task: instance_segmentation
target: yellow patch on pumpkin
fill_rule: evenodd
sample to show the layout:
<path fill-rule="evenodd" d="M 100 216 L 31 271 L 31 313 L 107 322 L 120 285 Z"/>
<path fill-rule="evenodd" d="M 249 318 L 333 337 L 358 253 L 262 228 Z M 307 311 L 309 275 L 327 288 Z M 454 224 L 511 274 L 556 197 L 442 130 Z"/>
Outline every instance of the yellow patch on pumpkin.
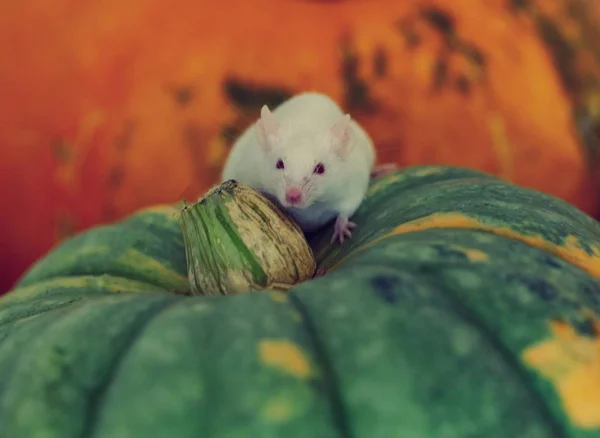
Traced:
<path fill-rule="evenodd" d="M 269 293 L 270 296 L 275 302 L 280 303 L 286 303 L 288 299 L 286 295 L 282 292 L 272 291 L 270 292 Z"/>
<path fill-rule="evenodd" d="M 552 337 L 526 349 L 522 354 L 522 358 L 527 364 L 552 382 L 561 400 L 568 418 L 578 427 L 588 429 L 600 428 L 600 337 L 591 338 L 580 335 L 574 328 L 564 322 L 552 321 L 551 325 Z M 600 322 L 594 321 L 598 332 L 600 332 Z"/>
<path fill-rule="evenodd" d="M 395 183 L 404 179 L 406 179 L 407 175 L 397 174 L 386 176 L 380 179 L 376 182 L 372 184 L 369 188 L 367 192 L 367 196 L 371 196 L 378 192 Z"/>
<path fill-rule="evenodd" d="M 577 266 L 594 277 L 600 279 L 600 248 L 589 244 L 593 254 L 588 254 L 584 249 L 576 236 L 567 236 L 561 246 L 550 242 L 540 235 L 525 235 L 507 227 L 501 227 L 489 224 L 485 224 L 478 220 L 458 213 L 434 213 L 434 214 L 401 224 L 390 232 L 363 245 L 358 249 L 345 257 L 328 270 L 331 271 L 334 267 L 338 267 L 350 256 L 369 247 L 378 242 L 392 236 L 412 232 L 421 231 L 429 229 L 468 229 L 485 231 L 500 236 L 520 241 L 529 245 L 553 254 L 572 264 Z"/>
<path fill-rule="evenodd" d="M 482 251 L 477 249 L 467 248 L 453 244 L 452 248 L 462 253 L 472 262 L 484 262 L 488 260 L 488 255 Z"/>
<path fill-rule="evenodd" d="M 428 166 L 428 167 L 415 171 L 412 175 L 412 176 L 423 177 L 442 172 L 448 169 L 446 169 L 442 167 L 432 166 Z"/>
<path fill-rule="evenodd" d="M 288 399 L 280 397 L 276 397 L 269 400 L 263 407 L 261 412 L 264 418 L 271 422 L 283 422 L 288 420 L 293 414 L 294 410 L 291 401 Z"/>
<path fill-rule="evenodd" d="M 61 256 L 60 261 L 57 261 L 57 264 L 66 265 L 74 262 L 81 258 L 93 255 L 108 255 L 111 253 L 111 249 L 107 246 L 93 245 L 87 245 L 77 249 L 77 251 Z"/>
<path fill-rule="evenodd" d="M 306 379 L 311 377 L 313 373 L 311 363 L 302 350 L 298 346 L 291 342 L 286 340 L 262 340 L 259 344 L 259 355 L 262 362 L 271 367 L 276 368 L 286 373 L 302 379 Z"/>
<path fill-rule="evenodd" d="M 166 267 L 156 260 L 134 249 L 128 249 L 117 261 L 122 265 L 137 269 L 138 270 L 141 268 L 149 272 L 153 272 L 155 276 L 167 280 L 172 287 L 182 290 L 185 290 L 189 287 L 188 278 Z"/>
<path fill-rule="evenodd" d="M 59 277 L 41 281 L 30 285 L 16 288 L 0 298 L 2 304 L 9 302 L 21 301 L 43 295 L 47 295 L 51 291 L 59 289 L 72 289 L 83 297 L 87 296 L 80 291 L 88 291 L 98 287 L 105 291 L 116 293 L 133 293 L 159 291 L 159 287 L 146 283 L 129 279 L 107 275 L 102 276 L 91 276 Z M 89 293 L 86 295 L 93 295 L 93 293 Z"/>
<path fill-rule="evenodd" d="M 367 192 L 367 196 L 371 196 L 392 184 L 407 178 L 408 177 L 422 177 L 430 175 L 444 171 L 444 167 L 433 166 L 429 166 L 422 169 L 417 170 L 409 175 L 405 174 L 398 173 L 386 176 L 383 177 L 376 182 L 370 186 Z"/>

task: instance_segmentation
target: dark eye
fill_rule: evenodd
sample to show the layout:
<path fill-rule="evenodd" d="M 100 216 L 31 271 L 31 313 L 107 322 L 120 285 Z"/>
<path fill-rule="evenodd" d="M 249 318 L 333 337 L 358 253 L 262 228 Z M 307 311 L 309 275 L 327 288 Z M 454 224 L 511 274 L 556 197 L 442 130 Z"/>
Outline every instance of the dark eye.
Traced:
<path fill-rule="evenodd" d="M 322 163 L 318 163 L 315 167 L 313 171 L 314 173 L 318 174 L 322 174 L 325 172 L 325 168 L 323 164 Z"/>
<path fill-rule="evenodd" d="M 284 164 L 283 160 L 279 159 L 280 160 L 277 160 L 276 164 L 276 168 L 279 169 L 284 169 Z"/>

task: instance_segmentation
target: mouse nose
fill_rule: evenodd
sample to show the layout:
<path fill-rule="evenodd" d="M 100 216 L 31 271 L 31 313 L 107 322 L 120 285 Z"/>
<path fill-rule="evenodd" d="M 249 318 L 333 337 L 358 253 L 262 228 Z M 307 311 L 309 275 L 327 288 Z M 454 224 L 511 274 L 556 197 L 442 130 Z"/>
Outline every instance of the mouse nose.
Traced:
<path fill-rule="evenodd" d="M 302 197 L 302 193 L 300 189 L 293 187 L 292 188 L 288 188 L 286 191 L 286 201 L 290 203 L 291 204 L 296 204 L 300 202 Z"/>

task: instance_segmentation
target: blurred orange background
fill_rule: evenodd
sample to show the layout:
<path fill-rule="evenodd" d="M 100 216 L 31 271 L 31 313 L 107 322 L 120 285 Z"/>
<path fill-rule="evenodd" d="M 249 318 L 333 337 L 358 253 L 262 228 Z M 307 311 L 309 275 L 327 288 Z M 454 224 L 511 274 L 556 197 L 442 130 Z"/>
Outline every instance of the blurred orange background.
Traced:
<path fill-rule="evenodd" d="M 118 219 L 143 206 L 196 197 L 217 180 L 226 154 L 237 134 L 256 118 L 263 103 L 273 107 L 297 92 L 315 90 L 331 95 L 369 131 L 379 150 L 379 162 L 394 161 L 400 164 L 451 164 L 472 167 L 493 173 L 512 182 L 554 194 L 595 216 L 598 212 L 597 148 L 600 142 L 600 2 L 579 0 L 471 0 L 467 1 L 381 0 L 312 1 L 306 0 L 183 0 L 170 4 L 154 0 L 53 0 L 6 1 L 0 7 L 0 136 L 0 196 L 4 208 L 0 220 L 0 292 L 6 291 L 30 264 L 62 239 L 86 228 Z"/>

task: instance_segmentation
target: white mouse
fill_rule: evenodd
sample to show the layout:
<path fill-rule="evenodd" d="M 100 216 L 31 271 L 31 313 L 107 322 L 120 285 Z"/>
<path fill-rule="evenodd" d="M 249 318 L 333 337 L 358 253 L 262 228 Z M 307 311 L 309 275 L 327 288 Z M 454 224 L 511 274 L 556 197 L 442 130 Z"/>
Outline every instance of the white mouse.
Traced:
<path fill-rule="evenodd" d="M 352 229 L 357 225 L 349 220 L 364 200 L 371 176 L 390 171 L 395 166 L 385 165 L 379 170 L 375 169 L 375 150 L 371 140 L 365 131 L 328 96 L 314 92 L 305 92 L 292 97 L 271 112 L 266 105 L 262 107 L 260 118 L 241 135 L 233 145 L 222 172 L 222 181 L 232 179 L 255 188 L 277 203 L 298 223 L 304 232 L 315 231 L 335 219 L 331 243 L 337 239 L 341 243 L 352 235 Z"/>

